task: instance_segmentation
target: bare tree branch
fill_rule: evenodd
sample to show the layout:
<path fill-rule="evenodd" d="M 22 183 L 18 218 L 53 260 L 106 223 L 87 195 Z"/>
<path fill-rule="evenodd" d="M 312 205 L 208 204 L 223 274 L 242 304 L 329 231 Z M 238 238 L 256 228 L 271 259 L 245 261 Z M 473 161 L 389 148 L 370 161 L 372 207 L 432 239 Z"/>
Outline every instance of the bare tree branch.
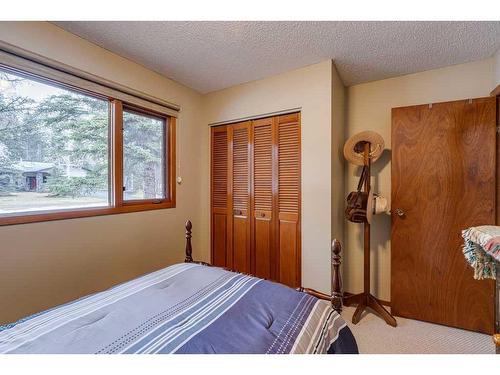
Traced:
<path fill-rule="evenodd" d="M 0 101 L 0 114 L 2 114 L 10 112 L 15 112 L 26 109 L 28 108 L 28 104 L 31 104 L 32 101 L 29 98 L 16 96 L 18 97 L 9 98 L 9 101 L 5 102 L 4 101 Z"/>

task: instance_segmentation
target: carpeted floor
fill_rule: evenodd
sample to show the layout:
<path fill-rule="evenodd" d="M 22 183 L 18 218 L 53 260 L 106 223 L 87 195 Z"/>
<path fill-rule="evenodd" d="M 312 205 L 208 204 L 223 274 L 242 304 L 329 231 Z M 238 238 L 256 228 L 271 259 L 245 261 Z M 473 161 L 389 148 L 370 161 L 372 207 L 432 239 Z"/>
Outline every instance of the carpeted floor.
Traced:
<path fill-rule="evenodd" d="M 347 322 L 357 341 L 360 353 L 365 354 L 494 354 L 494 346 L 491 335 L 482 334 L 404 318 L 397 318 L 398 327 L 394 328 L 388 325 L 382 320 L 370 312 L 364 312 L 361 320 L 356 326 L 351 323 L 352 315 L 355 309 L 351 307 L 345 307 L 342 315 Z"/>

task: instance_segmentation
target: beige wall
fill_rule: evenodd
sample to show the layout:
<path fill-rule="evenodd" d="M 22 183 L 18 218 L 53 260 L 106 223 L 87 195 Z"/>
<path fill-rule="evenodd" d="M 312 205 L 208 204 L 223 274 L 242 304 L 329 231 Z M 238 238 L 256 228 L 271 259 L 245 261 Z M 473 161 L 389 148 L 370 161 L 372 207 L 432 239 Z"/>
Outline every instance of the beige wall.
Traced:
<path fill-rule="evenodd" d="M 346 121 L 347 90 L 344 85 L 338 73 L 334 64 L 332 64 L 332 114 L 331 161 L 331 207 L 332 219 L 331 223 L 332 237 L 342 241 L 343 246 L 345 226 L 344 212 L 345 200 L 345 188 L 344 184 L 345 168 L 345 161 L 343 155 L 343 145 L 345 137 Z"/>
<path fill-rule="evenodd" d="M 500 85 L 500 48 L 496 53 L 493 58 L 494 59 L 493 76 L 493 85 L 492 89 L 496 88 L 496 86 Z"/>
<path fill-rule="evenodd" d="M 390 199 L 391 189 L 390 182 L 391 108 L 396 107 L 487 96 L 491 90 L 493 59 L 480 61 L 373 82 L 353 86 L 348 88 L 347 137 L 364 130 L 373 130 L 379 132 L 385 140 L 387 149 L 381 158 L 374 164 L 372 181 L 375 191 Z M 377 215 L 372 226 L 372 291 L 379 299 L 390 300 L 390 217 L 386 215 Z M 362 226 L 351 223 L 346 223 L 346 243 L 344 277 L 344 289 L 350 292 L 361 292 L 363 287 L 362 252 Z M 354 190 L 358 180 L 360 170 L 350 165 L 346 169 L 346 192 Z"/>
<path fill-rule="evenodd" d="M 272 77 L 207 94 L 204 103 L 205 124 L 238 119 L 244 117 L 297 108 L 301 108 L 302 150 L 302 284 L 328 293 L 330 289 L 330 261 L 329 248 L 332 235 L 332 190 L 331 186 L 332 166 L 332 61 L 328 60 L 324 62 Z M 205 143 L 208 148 L 208 128 L 207 126 Z M 209 220 L 208 210 L 205 214 L 205 220 Z M 208 174 L 203 176 L 208 185 Z"/>
<path fill-rule="evenodd" d="M 178 122 L 178 156 L 181 160 L 183 184 L 177 187 L 177 208 L 173 209 L 51 222 L 0 227 L 0 322 L 7 322 L 102 289 L 183 259 L 184 246 L 183 223 L 188 218 L 192 219 L 194 227 L 194 250 L 207 249 L 200 233 L 208 233 L 206 218 L 201 216 L 200 207 L 204 206 L 206 184 L 200 182 L 198 171 L 206 166 L 201 141 L 206 139 L 199 137 L 202 99 L 201 95 L 145 68 L 86 41 L 51 24 L 42 22 L 0 22 L 0 36 L 2 40 L 53 59 L 156 96 L 182 106 Z M 197 257 L 206 259 L 209 252 L 205 251 Z"/>

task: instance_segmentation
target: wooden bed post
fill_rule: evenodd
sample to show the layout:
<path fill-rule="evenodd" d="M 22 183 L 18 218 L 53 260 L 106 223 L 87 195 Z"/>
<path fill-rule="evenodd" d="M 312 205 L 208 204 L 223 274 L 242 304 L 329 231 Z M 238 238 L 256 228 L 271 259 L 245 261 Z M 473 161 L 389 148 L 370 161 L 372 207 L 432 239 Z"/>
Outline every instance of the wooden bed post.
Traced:
<path fill-rule="evenodd" d="M 321 299 L 325 300 L 329 300 L 333 309 L 340 314 L 342 310 L 343 303 L 342 280 L 340 271 L 341 259 L 341 244 L 337 239 L 333 239 L 331 247 L 331 295 L 320 292 L 313 289 L 301 287 L 296 289 L 300 290 L 299 291 L 307 293 Z"/>
<path fill-rule="evenodd" d="M 340 314 L 342 310 L 342 301 L 343 297 L 342 288 L 342 280 L 340 271 L 341 259 L 341 245 L 338 240 L 334 239 L 332 242 L 331 253 L 331 300 L 332 308 Z"/>
<path fill-rule="evenodd" d="M 187 263 L 193 263 L 202 265 L 207 266 L 211 266 L 211 264 L 205 262 L 199 261 L 194 261 L 192 257 L 192 247 L 191 243 L 192 233 L 192 224 L 190 220 L 187 220 L 185 224 L 185 236 L 186 240 L 185 253 L 185 258 L 184 262 Z"/>
<path fill-rule="evenodd" d="M 190 220 L 187 220 L 185 224 L 185 236 L 186 240 L 185 255 L 185 262 L 187 263 L 191 263 L 193 262 L 192 255 L 192 247 L 191 243 L 192 233 L 192 224 Z"/>

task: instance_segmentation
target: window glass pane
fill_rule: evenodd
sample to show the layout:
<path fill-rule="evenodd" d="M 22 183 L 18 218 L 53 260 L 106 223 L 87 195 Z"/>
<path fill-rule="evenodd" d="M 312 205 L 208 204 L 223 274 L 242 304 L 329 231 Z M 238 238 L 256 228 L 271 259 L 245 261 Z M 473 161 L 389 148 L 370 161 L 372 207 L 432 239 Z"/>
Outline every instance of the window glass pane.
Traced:
<path fill-rule="evenodd" d="M 0 69 L 0 215 L 8 213 L 105 206 L 109 205 L 108 148 L 108 102 L 75 92 L 22 77 Z"/>
<path fill-rule="evenodd" d="M 124 111 L 123 122 L 123 142 L 124 164 L 123 183 L 124 181 L 124 200 L 162 199 L 166 197 L 165 183 L 165 121 L 161 118 L 141 114 L 129 111 Z"/>

